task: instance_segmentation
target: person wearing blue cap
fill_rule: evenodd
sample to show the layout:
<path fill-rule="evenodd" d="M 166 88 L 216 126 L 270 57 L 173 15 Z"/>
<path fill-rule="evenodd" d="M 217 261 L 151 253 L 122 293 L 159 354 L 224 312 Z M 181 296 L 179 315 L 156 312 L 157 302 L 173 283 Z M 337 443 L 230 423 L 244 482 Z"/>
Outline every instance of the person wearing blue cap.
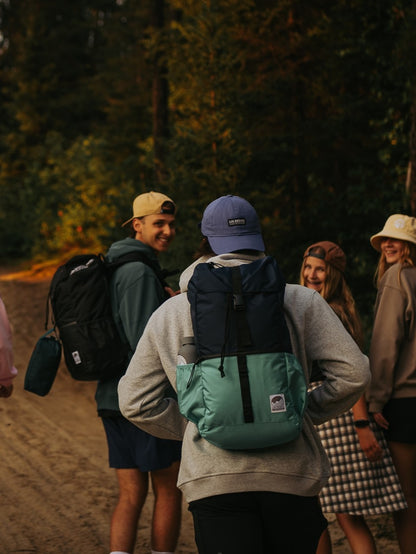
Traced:
<path fill-rule="evenodd" d="M 370 378 L 367 358 L 348 334 L 333 311 L 317 292 L 298 285 L 285 285 L 284 310 L 294 352 L 309 382 L 313 360 L 321 360 L 326 379 L 321 387 L 310 392 L 302 429 L 299 438 L 282 445 L 248 450 L 229 450 L 217 447 L 201 436 L 196 425 L 182 417 L 176 399 L 165 397 L 164 391 L 170 385 L 176 387 L 176 364 L 183 337 L 194 336 L 188 294 L 180 294 L 168 300 L 152 314 L 124 376 L 120 380 L 118 390 L 122 414 L 140 428 L 161 438 L 183 440 L 182 454 L 178 482 L 193 516 L 196 545 L 200 554 L 268 554 L 275 552 L 311 554 L 315 553 L 319 538 L 327 523 L 320 509 L 318 495 L 330 474 L 329 463 L 314 427 L 350 408 L 362 394 Z M 195 264 L 207 262 L 219 266 L 236 266 L 256 262 L 265 256 L 265 248 L 258 216 L 253 206 L 245 199 L 231 194 L 216 199 L 205 208 L 200 228 L 203 235 L 204 255 L 185 271 L 181 278 L 181 290 L 186 290 L 186 278 L 190 277 Z"/>

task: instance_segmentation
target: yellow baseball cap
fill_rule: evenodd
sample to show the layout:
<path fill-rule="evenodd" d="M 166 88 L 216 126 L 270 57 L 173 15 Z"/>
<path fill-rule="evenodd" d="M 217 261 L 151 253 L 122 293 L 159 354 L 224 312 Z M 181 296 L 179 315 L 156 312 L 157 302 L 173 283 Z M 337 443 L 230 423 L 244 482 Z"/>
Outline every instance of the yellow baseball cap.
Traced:
<path fill-rule="evenodd" d="M 148 215 L 161 214 L 167 214 L 176 215 L 176 206 L 170 197 L 158 192 L 151 191 L 146 193 L 141 194 L 134 199 L 133 204 L 133 216 L 121 225 L 125 226 L 135 218 L 143 217 Z"/>

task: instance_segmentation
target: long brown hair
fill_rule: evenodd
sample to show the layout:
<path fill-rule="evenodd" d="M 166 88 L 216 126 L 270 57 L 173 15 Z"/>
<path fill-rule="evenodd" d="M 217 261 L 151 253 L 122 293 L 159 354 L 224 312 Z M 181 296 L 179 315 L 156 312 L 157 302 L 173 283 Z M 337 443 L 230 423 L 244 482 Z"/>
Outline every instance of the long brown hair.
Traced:
<path fill-rule="evenodd" d="M 198 247 L 197 251 L 193 254 L 193 259 L 196 260 L 200 257 L 205 256 L 215 256 L 215 254 L 212 249 L 207 238 L 208 237 L 202 237 L 202 238 Z"/>
<path fill-rule="evenodd" d="M 320 292 L 320 294 L 327 302 L 335 312 L 340 319 L 346 329 L 362 349 L 364 340 L 363 337 L 363 331 L 361 322 L 352 293 L 346 282 L 344 275 L 340 270 L 334 267 L 329 263 L 324 261 L 325 255 L 324 249 L 320 247 L 316 247 L 316 252 L 325 264 L 326 276 L 324 284 Z M 300 274 L 300 284 L 305 286 L 304 271 L 306 256 L 303 261 Z"/>

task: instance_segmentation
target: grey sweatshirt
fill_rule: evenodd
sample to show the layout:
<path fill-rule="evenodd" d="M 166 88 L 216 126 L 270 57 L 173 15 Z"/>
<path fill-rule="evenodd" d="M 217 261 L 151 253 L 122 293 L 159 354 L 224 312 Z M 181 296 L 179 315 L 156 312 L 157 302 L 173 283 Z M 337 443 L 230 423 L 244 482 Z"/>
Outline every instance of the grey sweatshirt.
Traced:
<path fill-rule="evenodd" d="M 193 335 L 189 303 L 186 294 L 180 294 L 166 301 L 150 318 L 125 375 L 120 381 L 118 391 L 121 410 L 124 416 L 149 433 L 162 438 L 183 440 L 182 457 L 178 484 L 188 502 L 214 495 L 250 491 L 267 491 L 309 496 L 317 495 L 329 476 L 329 463 L 314 426 L 334 417 L 349 409 L 362 394 L 370 378 L 368 359 L 359 349 L 333 311 L 318 293 L 298 285 L 286 285 L 284 308 L 294 352 L 303 367 L 308 381 L 313 360 L 318 360 L 326 378 L 321 386 L 310 392 L 303 429 L 299 438 L 287 444 L 265 449 L 246 451 L 231 451 L 218 448 L 201 437 L 196 426 L 181 416 L 176 400 L 163 397 L 169 382 L 176 388 L 176 372 L 177 354 L 183 337 Z M 224 265 L 238 265 L 258 258 L 233 254 L 227 254 L 211 258 L 214 262 Z"/>

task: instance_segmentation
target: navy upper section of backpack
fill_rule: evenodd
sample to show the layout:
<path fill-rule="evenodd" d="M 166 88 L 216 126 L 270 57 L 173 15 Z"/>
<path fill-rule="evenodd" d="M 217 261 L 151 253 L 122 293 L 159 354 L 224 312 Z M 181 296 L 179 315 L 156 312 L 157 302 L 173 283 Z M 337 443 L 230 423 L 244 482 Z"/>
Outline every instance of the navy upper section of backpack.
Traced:
<path fill-rule="evenodd" d="M 292 352 L 290 338 L 283 310 L 285 280 L 273 257 L 264 257 L 256 261 L 238 266 L 241 273 L 242 295 L 245 316 L 249 331 L 250 341 L 241 346 L 237 344 L 237 328 L 240 316 L 234 306 L 232 268 L 206 263 L 197 265 L 188 286 L 188 296 L 191 306 L 191 314 L 195 336 L 195 341 L 199 358 L 234 354 L 242 351 L 246 353 L 263 352 Z"/>

